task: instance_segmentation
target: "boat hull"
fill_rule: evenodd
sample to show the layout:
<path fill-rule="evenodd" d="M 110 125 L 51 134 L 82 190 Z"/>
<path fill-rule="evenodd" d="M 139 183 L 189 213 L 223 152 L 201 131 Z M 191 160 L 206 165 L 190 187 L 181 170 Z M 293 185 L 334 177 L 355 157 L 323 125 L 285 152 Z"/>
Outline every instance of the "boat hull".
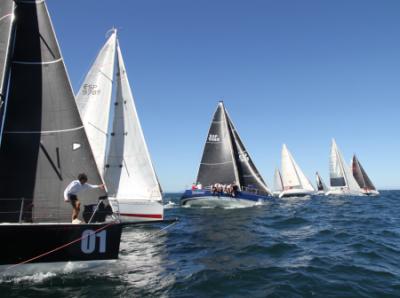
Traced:
<path fill-rule="evenodd" d="M 119 213 L 121 222 L 133 222 L 154 221 L 158 220 L 162 221 L 164 218 L 164 208 L 162 202 L 163 201 L 134 200 L 115 198 L 108 198 L 114 211 Z"/>
<path fill-rule="evenodd" d="M 364 190 L 363 188 L 362 192 L 364 195 L 369 196 L 378 196 L 381 194 L 378 191 L 374 190 Z"/>
<path fill-rule="evenodd" d="M 0 231 L 1 239 L 3 244 L 0 247 L 0 265 L 12 265 L 24 263 L 68 262 L 75 261 L 109 260 L 118 258 L 119 248 L 122 229 L 122 225 L 115 223 L 89 224 L 74 224 L 64 223 L 62 224 L 0 224 Z"/>
<path fill-rule="evenodd" d="M 243 192 L 239 192 L 235 197 L 232 197 L 227 194 L 213 195 L 212 191 L 206 190 L 186 190 L 182 196 L 180 201 L 182 206 L 199 207 L 219 207 L 223 208 L 236 207 L 249 207 L 257 205 L 269 199 L 271 197 L 258 195 Z"/>
<path fill-rule="evenodd" d="M 315 194 L 315 191 L 311 191 L 302 189 L 288 189 L 290 190 L 286 190 L 282 191 L 279 195 L 279 198 L 290 197 L 300 197 L 309 196 Z"/>
<path fill-rule="evenodd" d="M 331 188 L 324 194 L 327 196 L 363 196 L 363 194 L 362 192 L 352 191 L 347 188 Z"/>

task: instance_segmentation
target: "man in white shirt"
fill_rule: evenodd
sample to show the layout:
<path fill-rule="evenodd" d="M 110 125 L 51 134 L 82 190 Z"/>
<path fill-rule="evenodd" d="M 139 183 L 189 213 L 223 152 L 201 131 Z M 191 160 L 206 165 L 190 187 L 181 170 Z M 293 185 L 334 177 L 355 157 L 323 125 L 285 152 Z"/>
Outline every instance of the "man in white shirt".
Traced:
<path fill-rule="evenodd" d="M 80 212 L 80 202 L 77 196 L 77 194 L 84 190 L 98 188 L 104 189 L 104 185 L 103 184 L 99 185 L 93 185 L 86 183 L 88 179 L 86 174 L 82 173 L 78 175 L 78 180 L 75 180 L 70 183 L 66 188 L 64 192 L 64 201 L 66 202 L 70 202 L 72 206 L 73 210 L 72 213 L 72 223 L 78 224 L 82 222 L 78 219 L 78 216 Z"/>

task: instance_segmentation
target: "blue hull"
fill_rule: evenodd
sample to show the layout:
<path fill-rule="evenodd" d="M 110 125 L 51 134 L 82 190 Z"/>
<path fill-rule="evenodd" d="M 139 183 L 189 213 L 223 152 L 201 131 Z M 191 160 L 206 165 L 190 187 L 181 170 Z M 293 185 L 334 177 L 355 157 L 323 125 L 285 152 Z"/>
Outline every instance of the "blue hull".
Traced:
<path fill-rule="evenodd" d="M 246 203 L 253 204 L 271 199 L 271 197 L 269 196 L 258 195 L 250 193 L 244 192 L 238 192 L 234 198 L 229 195 L 224 193 L 224 194 L 215 195 L 211 191 L 207 190 L 186 190 L 182 196 L 180 201 L 182 206 L 183 205 L 194 202 L 198 200 L 205 200 L 209 199 L 209 201 L 218 201 L 219 200 L 227 202 L 228 200 L 233 202 L 236 201 L 241 201 Z"/>

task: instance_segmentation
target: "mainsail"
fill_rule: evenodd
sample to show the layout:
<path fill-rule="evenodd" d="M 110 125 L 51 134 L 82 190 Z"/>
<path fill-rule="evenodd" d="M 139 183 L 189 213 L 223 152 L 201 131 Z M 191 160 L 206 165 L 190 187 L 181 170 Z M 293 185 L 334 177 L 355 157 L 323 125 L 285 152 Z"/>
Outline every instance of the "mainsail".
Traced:
<path fill-rule="evenodd" d="M 162 201 L 161 189 L 154 169 L 151 160 L 137 113 L 122 54 L 118 43 L 117 48 L 117 94 L 114 105 L 114 116 L 111 135 L 109 152 L 107 159 L 105 178 L 109 193 L 121 201 L 125 199 L 133 200 L 148 199 Z"/>
<path fill-rule="evenodd" d="M 76 97 L 77 104 L 82 118 L 99 171 L 102 176 L 104 175 L 106 154 L 108 135 L 110 107 L 112 92 L 114 68 L 116 41 L 116 32 L 114 29 L 106 43 L 100 51 L 84 81 Z"/>
<path fill-rule="evenodd" d="M 281 192 L 283 189 L 283 184 L 281 174 L 278 168 L 276 168 L 274 174 L 274 178 L 273 191 L 276 192 Z"/>
<path fill-rule="evenodd" d="M 16 1 L 16 27 L 14 39 L 15 44 L 11 57 L 9 87 L 0 155 L 0 217 L 1 221 L 15 222 L 19 220 L 20 210 L 23 210 L 22 219 L 26 221 L 71 221 L 71 206 L 63 201 L 63 192 L 66 186 L 82 172 L 89 174 L 89 183 L 100 184 L 101 180 L 76 106 L 74 96 L 47 9 L 45 1 Z M 98 189 L 80 195 L 81 204 L 95 203 L 99 196 L 105 195 L 104 191 Z"/>
<path fill-rule="evenodd" d="M 295 161 L 293 157 L 287 148 L 285 143 L 282 148 L 282 161 L 281 159 L 282 177 L 283 185 L 284 189 L 303 189 L 311 191 L 314 191 L 314 188 L 309 181 Z"/>
<path fill-rule="evenodd" d="M 316 178 L 317 190 L 320 191 L 327 191 L 327 188 L 321 177 L 317 171 L 316 173 Z"/>
<path fill-rule="evenodd" d="M 201 161 L 197 177 L 197 182 L 199 182 L 206 187 L 216 183 L 231 184 L 232 182 L 239 183 L 239 178 L 233 151 L 232 144 L 224 107 L 222 102 L 220 102 L 214 115 L 212 121 L 208 134 Z"/>
<path fill-rule="evenodd" d="M 2 0 L 0 3 L 0 124 L 2 123 L 3 115 L 3 106 L 6 94 L 6 89 L 7 81 L 6 83 L 7 72 L 9 69 L 9 56 L 13 23 L 14 15 L 14 0 Z"/>
<path fill-rule="evenodd" d="M 344 161 L 341 152 L 340 152 L 334 139 L 333 138 L 331 147 L 330 168 L 330 181 L 331 187 L 348 187 L 352 191 L 356 192 L 360 192 L 360 188 L 354 178 L 349 168 Z"/>
<path fill-rule="evenodd" d="M 267 186 L 251 159 L 224 107 L 223 102 L 219 102 L 216 112 L 214 114 L 207 138 L 197 178 L 197 181 L 205 186 L 209 186 L 216 183 L 229 184 L 233 182 L 239 184 L 241 188 L 255 189 L 262 194 L 271 194 Z"/>
<path fill-rule="evenodd" d="M 364 169 L 359 161 L 356 156 L 357 155 L 353 155 L 352 164 L 352 169 L 353 175 L 358 184 L 362 189 L 375 190 L 376 190 L 375 186 L 374 185 L 366 173 Z"/>

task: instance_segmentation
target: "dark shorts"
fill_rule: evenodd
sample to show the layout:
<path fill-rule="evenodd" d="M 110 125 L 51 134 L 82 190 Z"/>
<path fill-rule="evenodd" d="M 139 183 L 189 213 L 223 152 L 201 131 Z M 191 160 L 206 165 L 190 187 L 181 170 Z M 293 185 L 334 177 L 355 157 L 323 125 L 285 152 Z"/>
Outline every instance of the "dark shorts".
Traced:
<path fill-rule="evenodd" d="M 78 201 L 78 197 L 77 196 L 73 194 L 69 194 L 68 197 L 72 206 L 75 207 L 75 203 Z"/>

